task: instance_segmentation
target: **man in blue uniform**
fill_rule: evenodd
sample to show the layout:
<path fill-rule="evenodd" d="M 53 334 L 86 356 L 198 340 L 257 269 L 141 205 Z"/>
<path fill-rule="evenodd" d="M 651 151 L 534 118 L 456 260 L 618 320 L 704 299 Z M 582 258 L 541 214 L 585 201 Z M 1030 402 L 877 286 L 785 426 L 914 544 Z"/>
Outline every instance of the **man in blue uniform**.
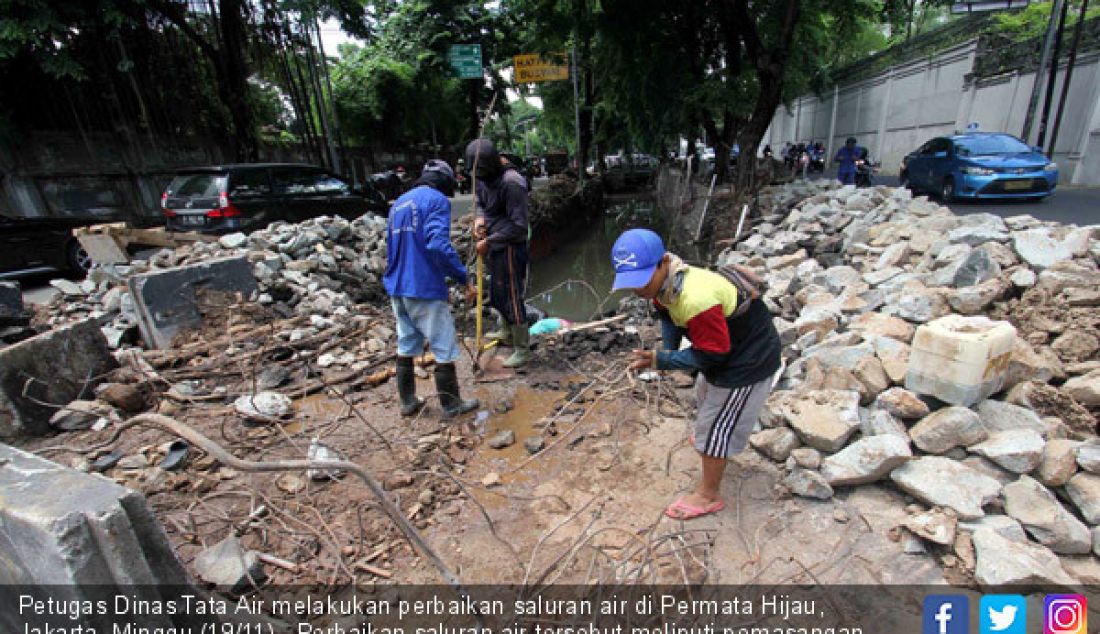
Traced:
<path fill-rule="evenodd" d="M 479 405 L 477 399 L 465 400 L 461 399 L 454 362 L 460 353 L 448 300 L 447 277 L 465 285 L 467 301 L 476 295 L 465 268 L 450 241 L 451 207 L 448 198 L 454 195 L 455 181 L 454 172 L 445 161 L 432 159 L 424 167 L 422 173 L 409 190 L 395 201 L 390 211 L 387 226 L 387 267 L 382 282 L 390 297 L 396 320 L 398 339 L 397 384 L 402 416 L 413 416 L 423 407 L 424 401 L 416 396 L 414 357 L 423 353 L 425 340 L 429 343 L 436 360 L 434 376 L 444 420 L 471 411 Z"/>
<path fill-rule="evenodd" d="M 846 141 L 845 145 L 838 150 L 833 160 L 839 164 L 838 171 L 838 180 L 843 184 L 854 184 L 856 173 L 856 161 L 861 158 L 862 149 L 857 146 L 857 140 L 853 137 L 848 137 Z"/>

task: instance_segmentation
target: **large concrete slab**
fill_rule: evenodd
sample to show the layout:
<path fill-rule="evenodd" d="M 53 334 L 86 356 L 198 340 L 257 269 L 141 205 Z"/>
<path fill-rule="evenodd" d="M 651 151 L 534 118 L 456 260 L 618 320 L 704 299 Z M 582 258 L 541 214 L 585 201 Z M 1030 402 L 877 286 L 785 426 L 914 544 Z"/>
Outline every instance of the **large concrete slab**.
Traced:
<path fill-rule="evenodd" d="M 84 395 L 89 395 L 105 373 L 118 366 L 95 319 L 87 319 L 33 337 L 0 350 L 0 438 L 24 435 L 44 435 L 50 431 L 48 421 L 56 410 L 54 406 L 64 405 Z"/>
<path fill-rule="evenodd" d="M 13 281 L 0 281 L 0 329 L 12 326 L 23 326 L 29 322 L 29 315 L 25 312 L 20 284 Z"/>
<path fill-rule="evenodd" d="M 62 600 L 91 600 L 122 589 L 143 598 L 154 598 L 160 593 L 193 586 L 142 495 L 99 476 L 77 471 L 0 443 L 0 586 L 19 587 L 21 592 Z M 23 632 L 27 617 L 14 610 L 0 609 L 0 632 Z M 168 625 L 170 620 L 150 615 L 144 625 Z M 92 626 L 93 618 L 82 622 Z"/>
<path fill-rule="evenodd" d="M 203 290 L 241 293 L 246 299 L 259 289 L 248 260 L 244 256 L 212 260 L 197 264 L 173 268 L 131 277 L 129 281 L 129 287 L 137 309 L 142 336 L 147 346 L 154 348 L 170 348 L 175 335 L 182 330 L 198 326 L 202 323 L 198 301 L 198 293 Z"/>

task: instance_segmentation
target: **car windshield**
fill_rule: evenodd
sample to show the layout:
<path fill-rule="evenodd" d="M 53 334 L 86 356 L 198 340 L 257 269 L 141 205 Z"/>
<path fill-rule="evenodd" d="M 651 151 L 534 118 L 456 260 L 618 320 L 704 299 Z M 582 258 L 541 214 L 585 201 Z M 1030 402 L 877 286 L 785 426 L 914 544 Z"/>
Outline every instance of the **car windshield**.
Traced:
<path fill-rule="evenodd" d="M 956 149 L 959 156 L 966 156 L 1029 153 L 1033 151 L 1030 147 L 1014 137 L 1008 136 L 987 136 L 961 140 L 956 142 Z"/>
<path fill-rule="evenodd" d="M 168 187 L 168 192 L 172 195 L 190 197 L 215 197 L 225 190 L 225 176 L 218 174 L 192 174 L 177 176 Z"/>

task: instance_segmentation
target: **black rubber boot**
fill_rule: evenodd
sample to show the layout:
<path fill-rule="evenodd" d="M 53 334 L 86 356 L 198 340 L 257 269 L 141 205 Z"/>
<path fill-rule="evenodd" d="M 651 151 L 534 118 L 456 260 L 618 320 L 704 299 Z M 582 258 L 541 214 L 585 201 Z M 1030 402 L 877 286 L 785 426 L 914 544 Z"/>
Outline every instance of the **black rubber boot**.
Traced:
<path fill-rule="evenodd" d="M 424 405 L 424 401 L 416 396 L 415 370 L 413 357 L 397 356 L 396 376 L 397 388 L 401 406 L 401 415 L 405 417 L 412 416 L 419 412 Z"/>
<path fill-rule="evenodd" d="M 436 387 L 440 397 L 444 420 L 472 411 L 478 407 L 480 402 L 476 399 L 463 400 L 460 394 L 455 365 L 451 363 L 437 363 L 434 375 Z"/>

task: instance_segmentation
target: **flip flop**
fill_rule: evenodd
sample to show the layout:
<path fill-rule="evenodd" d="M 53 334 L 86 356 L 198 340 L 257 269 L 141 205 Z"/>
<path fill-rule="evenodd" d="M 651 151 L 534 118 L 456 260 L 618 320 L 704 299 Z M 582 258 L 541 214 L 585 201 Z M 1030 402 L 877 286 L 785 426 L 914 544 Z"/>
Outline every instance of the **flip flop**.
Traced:
<path fill-rule="evenodd" d="M 109 453 L 101 456 L 92 463 L 91 468 L 95 471 L 101 473 L 115 466 L 125 454 L 120 450 L 117 449 Z"/>
<path fill-rule="evenodd" d="M 167 454 L 160 464 L 160 468 L 170 471 L 178 469 L 184 465 L 188 458 L 190 446 L 186 441 L 180 440 L 175 440 L 169 447 Z"/>
<path fill-rule="evenodd" d="M 716 513 L 724 509 L 725 505 L 724 500 L 719 500 L 705 507 L 698 507 L 687 504 L 684 500 L 686 498 L 680 498 L 665 509 L 665 515 L 672 519 L 687 520 L 694 519 L 706 515 Z"/>

